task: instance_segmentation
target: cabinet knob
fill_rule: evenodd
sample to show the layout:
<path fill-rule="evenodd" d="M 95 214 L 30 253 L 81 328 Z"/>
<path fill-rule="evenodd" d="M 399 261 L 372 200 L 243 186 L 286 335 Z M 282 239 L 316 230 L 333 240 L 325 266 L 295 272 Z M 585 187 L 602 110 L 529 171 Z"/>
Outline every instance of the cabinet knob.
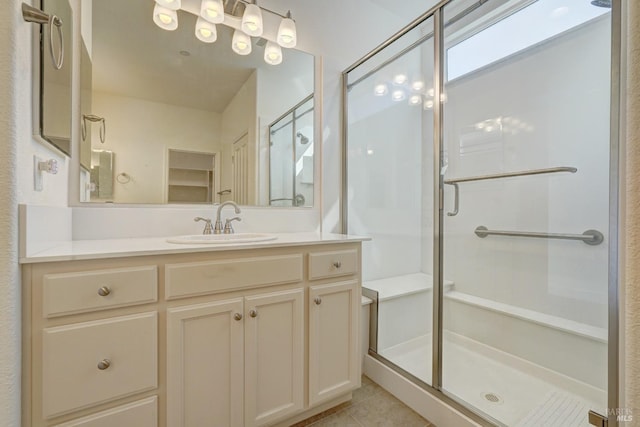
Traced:
<path fill-rule="evenodd" d="M 242 318 L 243 317 L 242 314 L 238 313 L 236 313 L 234 314 L 234 318 L 236 321 L 240 321 Z"/>
<path fill-rule="evenodd" d="M 257 317 L 257 311 L 255 310 L 250 310 L 249 313 L 250 317 L 255 318 Z"/>
<path fill-rule="evenodd" d="M 333 261 L 333 266 L 337 269 L 341 268 L 342 263 L 339 261 L 335 261 L 334 263 Z"/>
<path fill-rule="evenodd" d="M 319 296 L 314 298 L 314 301 L 316 305 L 320 305 L 322 302 L 321 296 L 320 298 Z"/>
<path fill-rule="evenodd" d="M 99 288 L 98 293 L 101 297 L 107 296 L 111 293 L 111 289 L 107 286 L 101 286 L 103 287 Z"/>
<path fill-rule="evenodd" d="M 109 368 L 111 364 L 110 360 L 108 359 L 104 359 L 100 361 L 97 366 L 99 370 L 105 370 Z"/>

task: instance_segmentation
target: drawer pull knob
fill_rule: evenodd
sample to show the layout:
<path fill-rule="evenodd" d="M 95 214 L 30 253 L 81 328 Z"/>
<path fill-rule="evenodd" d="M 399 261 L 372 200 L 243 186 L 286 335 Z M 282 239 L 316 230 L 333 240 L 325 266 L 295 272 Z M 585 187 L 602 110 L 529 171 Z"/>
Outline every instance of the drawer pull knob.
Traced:
<path fill-rule="evenodd" d="M 249 317 L 256 318 L 257 316 L 257 311 L 255 310 L 250 310 L 249 315 L 251 316 Z"/>
<path fill-rule="evenodd" d="M 110 360 L 108 359 L 103 359 L 103 360 L 99 362 L 97 366 L 99 370 L 105 370 L 109 368 L 111 364 Z"/>
<path fill-rule="evenodd" d="M 335 261 L 334 263 L 333 261 L 333 266 L 337 269 L 341 268 L 342 263 L 339 261 Z"/>
<path fill-rule="evenodd" d="M 238 313 L 236 313 L 234 314 L 234 318 L 236 321 L 240 321 L 242 318 L 243 317 L 242 314 Z"/>
<path fill-rule="evenodd" d="M 319 296 L 314 298 L 314 301 L 316 305 L 320 305 L 322 302 L 321 296 L 320 298 Z"/>
<path fill-rule="evenodd" d="M 98 294 L 103 297 L 110 295 L 111 291 L 111 289 L 107 286 L 103 286 L 98 290 Z"/>

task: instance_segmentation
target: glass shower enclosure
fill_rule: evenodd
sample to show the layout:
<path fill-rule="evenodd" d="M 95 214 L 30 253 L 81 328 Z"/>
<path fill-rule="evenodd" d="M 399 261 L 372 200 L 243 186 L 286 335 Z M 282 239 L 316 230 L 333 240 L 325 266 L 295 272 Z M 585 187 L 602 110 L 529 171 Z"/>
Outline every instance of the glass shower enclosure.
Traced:
<path fill-rule="evenodd" d="M 468 412 L 481 423 L 515 426 L 583 426 L 617 406 L 616 318 L 617 172 L 615 114 L 617 78 L 611 71 L 616 58 L 611 39 L 618 27 L 619 3 L 614 1 L 613 13 L 607 2 L 539 0 L 480 1 L 454 0 L 441 2 L 399 34 L 343 73 L 346 180 L 344 198 L 346 233 L 372 236 L 373 240 L 363 244 L 363 287 L 378 303 L 370 355 L 439 397 Z"/>

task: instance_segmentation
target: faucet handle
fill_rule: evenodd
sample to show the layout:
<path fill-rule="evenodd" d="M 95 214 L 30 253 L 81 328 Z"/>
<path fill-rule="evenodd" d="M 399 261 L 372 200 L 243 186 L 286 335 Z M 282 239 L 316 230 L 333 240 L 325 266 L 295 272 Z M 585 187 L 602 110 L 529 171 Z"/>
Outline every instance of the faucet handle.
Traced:
<path fill-rule="evenodd" d="M 232 217 L 234 218 L 226 219 L 224 229 L 224 233 L 227 234 L 231 234 L 235 232 L 232 226 L 231 222 L 237 220 L 237 221 L 241 221 L 243 220 L 239 217 Z"/>
<path fill-rule="evenodd" d="M 197 217 L 193 219 L 196 222 L 201 221 L 205 221 L 205 223 L 206 223 L 202 234 L 212 234 L 212 228 L 211 219 L 201 217 Z"/>

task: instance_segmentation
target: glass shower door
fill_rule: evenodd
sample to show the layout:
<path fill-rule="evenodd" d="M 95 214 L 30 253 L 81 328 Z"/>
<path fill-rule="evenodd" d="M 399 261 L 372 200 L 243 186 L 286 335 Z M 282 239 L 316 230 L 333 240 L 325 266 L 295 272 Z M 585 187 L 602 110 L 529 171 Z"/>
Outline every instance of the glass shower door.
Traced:
<path fill-rule="evenodd" d="M 378 355 L 398 367 L 417 380 L 427 384 L 432 383 L 431 360 L 432 347 L 433 253 L 434 161 L 433 152 L 433 66 L 434 62 L 433 19 L 428 19 L 419 27 L 391 45 L 384 53 L 373 58 L 347 75 L 348 107 L 348 214 L 347 221 L 349 234 L 372 236 L 372 241 L 363 243 L 363 286 L 377 295 L 377 332 L 374 348 Z"/>
<path fill-rule="evenodd" d="M 594 6 L 588 1 L 561 1 L 556 0 L 489 2 L 479 7 L 476 1 L 457 0 L 445 7 L 445 77 L 443 113 L 445 211 L 444 228 L 444 278 L 452 282 L 443 297 L 443 358 L 442 391 L 498 423 L 513 426 L 587 426 L 589 409 L 606 415 L 607 397 L 609 156 L 610 144 L 610 9 Z"/>

